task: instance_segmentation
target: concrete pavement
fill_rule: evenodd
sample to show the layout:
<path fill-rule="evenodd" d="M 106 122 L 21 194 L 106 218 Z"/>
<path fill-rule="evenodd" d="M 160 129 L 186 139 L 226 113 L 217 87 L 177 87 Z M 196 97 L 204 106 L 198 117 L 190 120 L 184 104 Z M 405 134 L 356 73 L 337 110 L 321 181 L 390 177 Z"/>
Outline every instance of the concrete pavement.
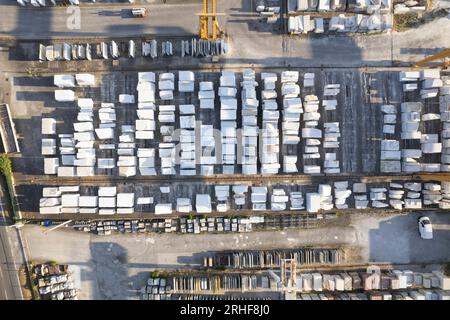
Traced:
<path fill-rule="evenodd" d="M 150 270 L 156 268 L 176 269 L 202 265 L 203 257 L 209 252 L 232 250 L 287 248 L 295 248 L 307 246 L 328 246 L 342 245 L 354 248 L 350 263 L 389 262 L 395 264 L 402 263 L 434 264 L 450 261 L 450 252 L 448 248 L 450 241 L 450 213 L 427 213 L 434 225 L 434 240 L 428 241 L 418 238 L 417 219 L 420 214 L 413 213 L 405 215 L 378 215 L 356 214 L 350 216 L 349 223 L 325 228 L 313 229 L 255 232 L 243 234 L 203 234 L 197 235 L 163 234 L 115 235 L 103 237 L 62 228 L 46 234 L 42 227 L 28 225 L 24 227 L 24 235 L 30 247 L 31 260 L 54 260 L 72 265 L 79 271 L 80 299 L 111 299 L 138 298 L 134 290 L 140 288 L 148 276 Z"/>
<path fill-rule="evenodd" d="M 222 62 L 229 64 L 261 64 L 275 66 L 366 66 L 391 66 L 393 61 L 411 62 L 450 46 L 450 40 L 446 35 L 450 34 L 450 22 L 448 17 L 441 18 L 410 31 L 399 33 L 372 35 L 334 35 L 303 37 L 292 37 L 280 33 L 283 24 L 268 25 L 260 20 L 251 7 L 252 1 L 230 0 L 218 0 L 218 10 L 226 15 L 218 18 L 221 26 L 231 39 L 231 50 Z M 198 18 L 197 13 L 201 11 L 201 1 L 193 3 L 181 4 L 177 2 L 169 4 L 155 4 L 145 5 L 151 12 L 149 16 L 143 19 L 131 18 L 129 11 L 132 5 L 114 6 L 94 6 L 80 7 L 80 29 L 72 29 L 67 26 L 73 21 L 66 7 L 44 8 L 22 7 L 7 5 L 0 6 L 3 13 L 0 22 L 0 35 L 22 39 L 77 37 L 92 38 L 96 37 L 157 36 L 194 36 L 198 29 Z"/>
<path fill-rule="evenodd" d="M 150 11 L 149 16 L 144 18 L 133 18 L 131 14 L 132 5 L 110 6 L 74 7 L 75 12 L 69 7 L 56 7 L 42 8 L 11 6 L 0 6 L 4 13 L 0 22 L 0 36 L 11 36 L 23 39 L 41 39 L 51 37 L 90 37 L 101 36 L 116 37 L 140 34 L 177 35 L 187 35 L 197 33 L 198 19 L 197 13 L 201 11 L 201 2 L 192 4 L 175 5 L 141 5 Z M 80 10 L 79 20 L 76 20 L 78 16 L 76 10 Z"/>

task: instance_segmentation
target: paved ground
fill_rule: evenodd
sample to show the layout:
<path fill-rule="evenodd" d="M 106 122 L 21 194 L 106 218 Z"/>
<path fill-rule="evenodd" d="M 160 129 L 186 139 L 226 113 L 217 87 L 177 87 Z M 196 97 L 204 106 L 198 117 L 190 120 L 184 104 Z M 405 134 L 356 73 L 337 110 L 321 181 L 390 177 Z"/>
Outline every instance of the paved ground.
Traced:
<path fill-rule="evenodd" d="M 9 261 L 8 261 L 11 257 L 9 245 L 8 240 L 8 235 L 5 226 L 0 226 L 0 243 L 1 241 L 0 250 L 0 300 L 15 299 L 14 284 L 13 285 L 14 278 L 9 270 L 10 266 Z"/>
<path fill-rule="evenodd" d="M 300 71 L 300 80 L 306 72 L 315 72 L 315 88 L 302 88 L 301 96 L 303 100 L 307 94 L 315 94 L 322 100 L 324 84 L 337 83 L 341 85 L 341 93 L 337 96 L 338 106 L 337 111 L 329 112 L 322 109 L 319 127 L 325 122 L 339 121 L 342 135 L 340 148 L 334 151 L 341 163 L 341 172 L 349 174 L 362 173 L 375 174 L 379 172 L 379 164 L 380 144 L 378 140 L 382 135 L 383 118 L 379 106 L 384 103 L 398 103 L 402 101 L 401 83 L 397 81 L 398 71 L 369 71 L 357 69 L 338 69 L 328 68 L 320 70 L 312 69 L 289 68 Z M 9 83 L 11 112 L 14 119 L 22 152 L 20 157 L 14 160 L 14 171 L 25 174 L 34 175 L 43 174 L 43 158 L 41 154 L 41 117 L 54 117 L 57 121 L 57 133 L 73 133 L 73 128 L 71 124 L 76 121 L 77 109 L 75 103 L 62 103 L 54 101 L 52 76 L 32 77 L 9 74 Z M 134 108 L 120 106 L 117 101 L 120 93 L 136 94 L 137 72 L 112 72 L 110 73 L 96 73 L 98 87 L 84 90 L 77 89 L 77 97 L 93 98 L 95 103 L 106 102 L 113 102 L 117 104 L 118 129 L 123 124 L 132 124 L 137 116 Z M 298 156 L 298 171 L 303 173 L 303 164 L 321 165 L 324 158 L 315 160 L 303 160 L 304 142 L 303 139 L 297 146 L 282 146 L 281 155 L 293 154 Z M 208 110 L 197 110 L 196 119 L 204 124 L 213 124 L 215 128 L 220 128 L 220 117 Z M 214 81 L 217 89 L 219 82 L 219 73 L 207 72 L 196 72 L 196 92 L 198 88 L 198 82 L 203 80 Z M 181 94 L 175 92 L 174 104 L 191 103 L 198 105 L 198 100 L 196 94 Z M 140 141 L 138 147 L 157 147 L 160 139 L 158 123 L 155 141 Z M 111 170 L 98 170 L 97 174 L 118 175 L 117 169 Z M 98 158 L 116 156 L 113 154 L 97 153 Z M 221 168 L 218 164 L 214 172 L 222 173 Z M 156 105 L 168 103 L 157 99 Z M 219 99 L 216 99 L 216 111 L 219 107 Z M 155 164 L 159 174 L 159 159 Z M 397 135 L 391 137 L 398 139 L 400 130 L 397 130 Z M 260 73 L 256 76 L 261 86 Z M 239 100 L 238 115 L 241 111 L 241 104 Z M 240 70 L 236 70 L 239 79 L 241 75 Z M 238 165 L 236 173 L 240 173 L 241 169 Z M 280 74 L 282 70 L 273 70 Z M 261 89 L 257 89 L 259 97 Z M 279 157 L 281 165 L 283 157 Z M 176 127 L 180 127 L 177 120 Z M 200 172 L 199 165 L 196 172 Z M 279 97 L 281 92 L 278 87 Z M 239 90 L 237 96 L 241 95 Z"/>
<path fill-rule="evenodd" d="M 148 276 L 148 271 L 153 268 L 177 268 L 200 265 L 206 253 L 224 250 L 251 249 L 290 248 L 306 246 L 346 245 L 360 247 L 359 259 L 352 262 L 431 263 L 450 261 L 450 252 L 448 248 L 450 241 L 450 214 L 437 214 L 429 213 L 430 217 L 435 226 L 434 240 L 428 241 L 419 239 L 416 221 L 420 214 L 380 216 L 354 215 L 349 225 L 339 226 L 308 230 L 295 230 L 259 232 L 245 234 L 189 235 L 158 234 L 136 235 L 116 235 L 104 237 L 63 229 L 44 234 L 43 228 L 35 226 L 25 226 L 24 234 L 32 254 L 31 259 L 53 260 L 74 265 L 80 269 L 81 283 L 81 299 L 106 299 L 137 298 L 136 291 Z"/>
<path fill-rule="evenodd" d="M 448 250 L 450 243 L 450 214 L 444 213 L 427 213 L 433 224 L 434 239 L 430 241 L 421 240 L 419 236 L 417 221 L 422 214 L 418 213 L 392 216 L 384 218 L 362 216 L 356 217 L 352 220 L 351 226 L 354 227 L 356 242 L 362 246 L 361 256 L 369 261 L 384 262 L 409 263 L 425 263 L 450 261 L 450 251 Z"/>
<path fill-rule="evenodd" d="M 20 286 L 20 282 L 18 276 L 18 271 L 22 261 L 18 239 L 19 235 L 18 231 L 13 228 L 7 227 L 2 204 L 0 202 L 0 208 L 1 212 L 0 217 L 0 300 L 20 300 L 23 298 Z"/>
<path fill-rule="evenodd" d="M 446 35 L 450 33 L 450 24 L 446 16 L 409 32 L 366 36 L 362 35 L 353 36 L 343 35 L 331 36 L 291 37 L 279 34 L 282 29 L 281 19 L 277 24 L 269 26 L 254 13 L 252 5 L 253 1 L 229 0 L 220 0 L 217 10 L 226 14 L 218 19 L 224 31 L 231 36 L 231 51 L 223 62 L 240 64 L 244 63 L 274 65 L 319 66 L 323 65 L 334 66 L 391 65 L 392 60 L 405 61 L 413 61 L 449 46 L 450 41 Z M 33 39 L 53 37 L 114 37 L 144 35 L 171 36 L 188 36 L 197 34 L 198 20 L 197 14 L 202 8 L 200 0 L 179 5 L 180 1 L 169 1 L 164 6 L 160 3 L 147 5 L 151 12 L 150 16 L 144 19 L 135 19 L 128 16 L 131 5 L 115 6 L 85 6 L 80 9 L 80 29 L 68 29 L 67 24 L 71 17 L 66 12 L 66 8 L 45 8 L 21 7 L 3 4 L 0 8 L 4 14 L 0 24 L 0 36 L 12 36 L 21 39 Z"/>

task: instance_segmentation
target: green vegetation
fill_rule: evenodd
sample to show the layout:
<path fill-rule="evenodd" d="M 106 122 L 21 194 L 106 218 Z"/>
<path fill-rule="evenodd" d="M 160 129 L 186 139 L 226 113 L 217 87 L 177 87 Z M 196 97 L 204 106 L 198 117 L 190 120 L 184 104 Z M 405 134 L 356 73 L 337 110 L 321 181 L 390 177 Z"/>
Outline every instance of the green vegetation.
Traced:
<path fill-rule="evenodd" d="M 150 276 L 152 277 L 150 278 L 159 278 L 160 276 L 160 275 L 159 271 L 152 271 Z"/>
<path fill-rule="evenodd" d="M 214 267 L 214 269 L 220 271 L 224 271 L 226 269 L 224 265 L 218 265 Z"/>
<path fill-rule="evenodd" d="M 54 267 L 57 266 L 57 262 L 55 261 L 51 261 L 49 262 L 50 266 Z"/>
<path fill-rule="evenodd" d="M 408 30 L 409 29 L 418 26 L 421 22 L 421 20 L 417 12 L 407 12 L 409 13 L 399 14 L 395 14 L 394 17 L 394 29 L 399 32 Z"/>
<path fill-rule="evenodd" d="M 194 218 L 193 214 L 191 213 L 188 215 L 188 219 L 193 220 Z"/>
<path fill-rule="evenodd" d="M 0 170 L 2 174 L 6 177 L 8 176 L 12 176 L 12 173 L 11 162 L 7 155 L 5 154 L 1 154 L 0 157 Z"/>
<path fill-rule="evenodd" d="M 448 276 L 446 277 L 450 276 L 450 263 L 446 263 L 444 267 L 444 272 L 445 276 Z"/>
<path fill-rule="evenodd" d="M 9 197 L 15 220 L 19 219 L 18 214 L 18 208 L 15 196 L 14 195 L 14 189 L 12 179 L 12 170 L 11 161 L 8 157 L 7 154 L 1 154 L 0 157 L 0 171 L 1 173 L 5 178 L 8 190 Z"/>

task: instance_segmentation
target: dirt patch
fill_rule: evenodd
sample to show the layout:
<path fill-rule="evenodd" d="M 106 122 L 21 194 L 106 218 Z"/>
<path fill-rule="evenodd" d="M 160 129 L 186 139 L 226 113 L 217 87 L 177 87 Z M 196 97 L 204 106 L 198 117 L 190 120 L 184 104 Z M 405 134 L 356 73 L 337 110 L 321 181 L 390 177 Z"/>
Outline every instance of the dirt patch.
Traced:
<path fill-rule="evenodd" d="M 22 265 L 19 270 L 19 279 L 21 287 L 24 300 L 33 300 L 36 298 L 34 297 L 39 297 L 39 294 L 36 287 L 31 284 L 30 281 L 29 277 L 27 275 L 26 266 Z"/>
<path fill-rule="evenodd" d="M 347 247 L 343 247 L 342 249 L 344 252 L 345 259 L 344 259 L 346 264 L 362 263 L 364 260 L 361 254 L 361 247 L 349 246 Z"/>
<path fill-rule="evenodd" d="M 400 14 L 395 14 L 394 17 L 394 30 L 400 32 L 408 30 L 408 29 L 416 27 L 420 25 L 421 21 L 417 12 L 406 12 L 408 13 Z"/>
<path fill-rule="evenodd" d="M 444 266 L 444 273 L 446 276 L 450 276 L 450 263 L 446 263 Z"/>
<path fill-rule="evenodd" d="M 351 213 L 347 213 L 339 212 L 341 213 L 337 213 L 335 218 L 329 219 L 325 219 L 319 220 L 317 224 L 317 228 L 341 227 L 348 227 L 351 221 Z"/>
<path fill-rule="evenodd" d="M 434 20 L 434 19 L 446 16 L 449 13 L 444 9 L 438 9 L 440 10 L 435 10 L 423 13 L 412 12 L 408 12 L 403 14 L 394 14 L 394 30 L 398 32 L 405 31 L 409 29 L 418 27 L 423 24 L 428 23 Z"/>

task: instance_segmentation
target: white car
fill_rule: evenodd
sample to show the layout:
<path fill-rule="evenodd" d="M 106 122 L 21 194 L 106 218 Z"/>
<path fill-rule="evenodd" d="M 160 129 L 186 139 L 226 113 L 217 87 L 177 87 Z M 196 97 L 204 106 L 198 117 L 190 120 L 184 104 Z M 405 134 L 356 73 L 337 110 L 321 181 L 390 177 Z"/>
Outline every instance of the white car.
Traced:
<path fill-rule="evenodd" d="M 419 228 L 419 232 L 422 239 L 428 239 L 426 240 L 433 239 L 433 235 L 432 226 L 430 219 L 428 217 L 424 216 L 425 217 L 420 217 L 418 220 Z"/>

